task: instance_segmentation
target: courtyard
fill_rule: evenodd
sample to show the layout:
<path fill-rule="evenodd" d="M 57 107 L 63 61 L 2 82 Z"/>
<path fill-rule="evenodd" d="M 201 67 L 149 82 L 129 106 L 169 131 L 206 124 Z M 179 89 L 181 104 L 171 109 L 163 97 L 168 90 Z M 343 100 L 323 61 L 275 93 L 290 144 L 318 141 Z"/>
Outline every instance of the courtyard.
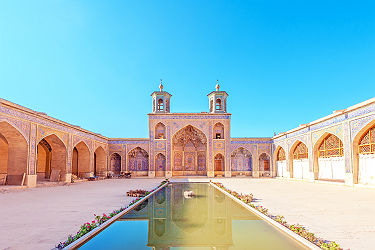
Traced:
<path fill-rule="evenodd" d="M 15 189 L 3 188 L 0 195 L 0 203 L 8 205 L 0 207 L 0 218 L 1 222 L 0 233 L 0 249 L 52 249 L 58 242 L 66 240 L 67 235 L 75 233 L 79 229 L 80 225 L 93 219 L 93 214 L 103 214 L 119 208 L 129 203 L 133 199 L 125 196 L 127 190 L 140 188 L 149 190 L 158 185 L 163 179 L 136 178 L 138 179 L 114 179 L 92 182 L 85 182 L 59 186 L 41 187 L 25 189 Z M 290 224 L 300 223 L 319 236 L 325 239 L 337 241 L 344 249 L 371 249 L 375 244 L 375 240 L 372 236 L 375 232 L 375 219 L 373 215 L 375 211 L 375 202 L 372 198 L 375 193 L 375 189 L 355 187 L 356 188 L 326 183 L 314 183 L 277 179 L 220 178 L 214 180 L 221 182 L 229 188 L 238 192 L 253 193 L 257 204 L 268 208 L 271 214 L 278 215 L 283 215 Z M 179 178 L 173 181 L 187 181 L 187 179 Z M 206 180 L 202 178 L 196 179 L 192 178 L 188 181 L 201 180 Z"/>

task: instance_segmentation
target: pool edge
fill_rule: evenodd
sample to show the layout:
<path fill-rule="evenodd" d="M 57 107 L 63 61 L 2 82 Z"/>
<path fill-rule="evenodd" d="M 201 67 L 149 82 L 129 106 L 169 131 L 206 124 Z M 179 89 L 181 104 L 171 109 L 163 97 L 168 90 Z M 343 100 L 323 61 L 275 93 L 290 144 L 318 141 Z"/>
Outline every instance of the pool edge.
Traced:
<path fill-rule="evenodd" d="M 290 230 L 281 225 L 277 222 L 260 212 L 248 205 L 231 194 L 228 193 L 223 190 L 214 184 L 210 181 L 209 184 L 214 187 L 218 190 L 227 195 L 233 200 L 248 210 L 252 212 L 270 224 L 275 227 L 279 230 L 287 234 L 287 235 L 303 245 L 311 249 L 322 250 L 319 247 L 302 237 Z"/>
<path fill-rule="evenodd" d="M 170 183 L 169 181 L 164 184 L 152 192 L 135 203 L 124 210 L 107 221 L 88 233 L 83 236 L 62 249 L 67 250 L 76 249 L 81 246 L 92 238 L 94 237 L 105 229 L 113 223 L 119 218 L 130 211 L 152 195 L 168 185 Z"/>

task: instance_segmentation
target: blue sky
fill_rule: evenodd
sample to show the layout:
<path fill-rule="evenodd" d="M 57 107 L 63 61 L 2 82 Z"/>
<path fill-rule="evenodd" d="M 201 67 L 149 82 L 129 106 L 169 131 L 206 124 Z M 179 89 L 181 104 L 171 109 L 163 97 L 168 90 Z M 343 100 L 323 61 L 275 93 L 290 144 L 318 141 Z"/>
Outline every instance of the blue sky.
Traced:
<path fill-rule="evenodd" d="M 161 77 L 164 83 L 164 89 L 172 94 L 171 112 L 195 112 L 208 111 L 208 99 L 206 95 L 213 90 L 217 79 L 228 93 L 228 110 L 232 115 L 231 136 L 236 137 L 272 136 L 274 132 L 282 132 L 368 99 L 375 96 L 375 1 L 144 1 L 79 1 L 57 0 L 33 1 L 1 0 L 0 5 L 0 97 L 109 137 L 148 137 L 148 113 L 152 111 L 151 93 L 157 89 Z"/>

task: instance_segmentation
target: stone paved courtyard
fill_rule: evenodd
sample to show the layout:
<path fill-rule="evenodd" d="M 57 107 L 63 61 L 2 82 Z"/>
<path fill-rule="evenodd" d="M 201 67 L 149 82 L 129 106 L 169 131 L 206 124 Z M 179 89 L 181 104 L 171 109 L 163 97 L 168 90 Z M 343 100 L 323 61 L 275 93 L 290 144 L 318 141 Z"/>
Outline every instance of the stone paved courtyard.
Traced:
<path fill-rule="evenodd" d="M 149 190 L 157 186 L 163 179 L 112 179 L 93 182 L 86 182 L 63 186 L 46 187 L 18 190 L 7 193 L 0 193 L 0 219 L 1 223 L 0 232 L 0 249 L 51 249 L 55 247 L 58 242 L 66 240 L 68 235 L 77 232 L 81 225 L 86 222 L 92 221 L 94 217 L 94 213 L 98 214 L 107 213 L 126 205 L 134 198 L 126 197 L 126 190 L 141 188 Z"/>
<path fill-rule="evenodd" d="M 375 249 L 375 189 L 343 186 L 325 183 L 311 183 L 303 181 L 284 180 L 276 179 L 220 179 L 219 181 L 229 188 L 236 191 L 245 193 L 252 192 L 255 198 L 259 199 L 258 203 L 269 209 L 270 213 L 276 215 L 283 215 L 289 224 L 294 224 L 298 223 L 304 225 L 312 232 L 325 239 L 334 240 L 340 244 L 344 249 Z"/>
<path fill-rule="evenodd" d="M 131 198 L 125 196 L 126 190 L 138 188 L 151 189 L 159 184 L 163 179 L 117 179 L 92 182 L 77 183 L 72 185 L 13 190 L 2 189 L 0 196 L 0 218 L 1 222 L 0 233 L 0 249 L 51 249 L 60 241 L 65 240 L 68 234 L 76 232 L 82 223 L 93 220 L 93 213 L 101 214 L 109 212 L 130 202 Z M 308 227 L 311 231 L 324 238 L 337 241 L 346 249 L 374 249 L 375 243 L 375 189 L 365 188 L 354 188 L 329 184 L 313 183 L 273 179 L 260 179 L 232 178 L 230 179 L 216 179 L 232 189 L 244 193 L 252 192 L 259 203 L 269 209 L 272 214 L 284 215 L 288 223 L 299 223 Z"/>

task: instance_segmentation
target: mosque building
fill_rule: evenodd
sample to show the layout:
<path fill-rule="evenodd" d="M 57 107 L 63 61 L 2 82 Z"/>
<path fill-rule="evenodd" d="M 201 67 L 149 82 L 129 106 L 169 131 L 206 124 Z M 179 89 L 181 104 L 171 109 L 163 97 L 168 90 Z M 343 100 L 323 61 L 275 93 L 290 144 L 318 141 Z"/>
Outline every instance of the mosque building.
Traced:
<path fill-rule="evenodd" d="M 217 83 L 215 91 L 208 94 L 208 112 L 194 113 L 171 113 L 171 94 L 163 90 L 161 83 L 158 90 L 152 93 L 152 113 L 148 114 L 149 122 L 149 138 L 109 138 L 51 117 L 44 113 L 34 111 L 0 98 L 0 185 L 24 185 L 32 187 L 43 181 L 71 182 L 72 176 L 84 179 L 93 176 L 105 177 L 109 174 L 119 174 L 123 172 L 131 172 L 133 177 L 166 178 L 181 176 L 230 177 L 271 177 L 301 179 L 307 181 L 327 181 L 342 182 L 348 185 L 375 185 L 375 98 L 366 101 L 343 110 L 336 111 L 332 114 L 289 131 L 267 138 L 231 138 L 231 114 L 227 112 L 228 94 Z"/>

